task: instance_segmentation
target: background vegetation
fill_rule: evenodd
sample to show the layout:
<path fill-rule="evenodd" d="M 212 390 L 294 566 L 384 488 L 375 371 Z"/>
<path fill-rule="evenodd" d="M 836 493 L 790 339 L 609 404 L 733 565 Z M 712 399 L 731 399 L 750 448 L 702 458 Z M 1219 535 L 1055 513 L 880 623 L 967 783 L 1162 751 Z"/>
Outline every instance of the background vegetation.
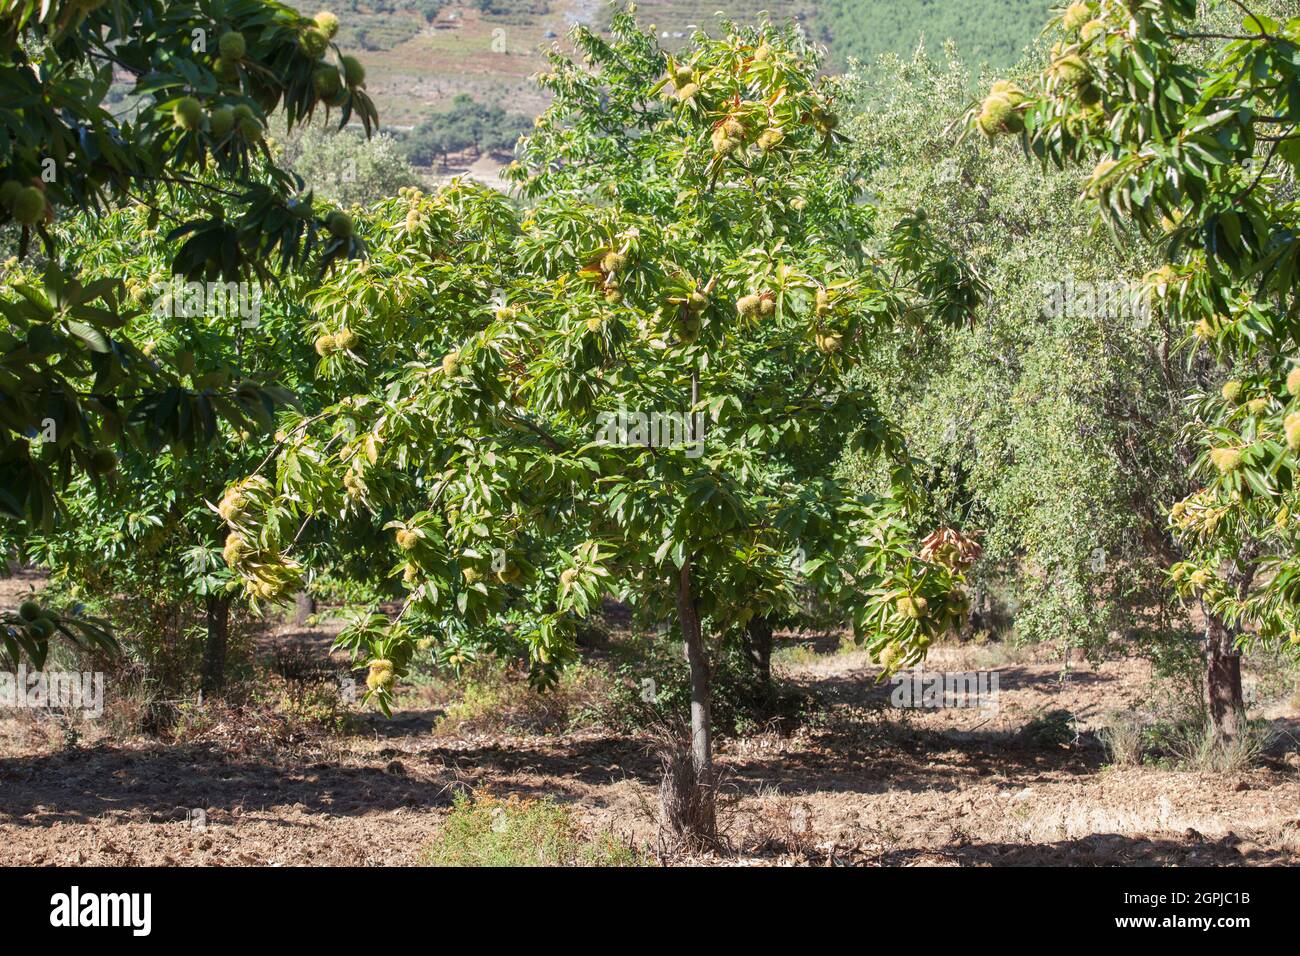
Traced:
<path fill-rule="evenodd" d="M 1017 63 L 1042 30 L 1052 6 L 1050 0 L 836 0 L 817 0 L 813 25 L 819 39 L 827 44 L 837 64 L 846 66 L 853 58 L 869 65 L 885 53 L 908 58 L 922 40 L 932 51 L 941 48 L 945 41 L 953 41 L 964 62 L 1000 69 Z"/>

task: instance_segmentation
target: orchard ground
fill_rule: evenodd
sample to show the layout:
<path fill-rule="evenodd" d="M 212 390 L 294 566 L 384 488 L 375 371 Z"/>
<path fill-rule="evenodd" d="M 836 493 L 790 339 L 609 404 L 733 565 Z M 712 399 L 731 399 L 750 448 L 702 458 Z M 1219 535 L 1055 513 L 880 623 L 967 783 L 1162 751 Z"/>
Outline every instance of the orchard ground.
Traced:
<path fill-rule="evenodd" d="M 821 695 L 817 716 L 788 733 L 759 732 L 720 741 L 726 851 L 666 862 L 714 865 L 827 864 L 904 865 L 1300 864 L 1300 720 L 1292 693 L 1251 712 L 1270 721 L 1275 739 L 1253 768 L 1233 773 L 1195 772 L 1158 764 L 1124 769 L 1110 767 L 1092 732 L 1112 711 L 1141 708 L 1153 692 L 1149 664 L 1131 660 L 1072 665 L 995 645 L 944 645 L 934 652 L 926 670 L 987 670 L 998 674 L 999 709 L 900 710 L 889 706 L 890 685 L 874 682 L 879 670 L 862 654 L 825 637 L 786 640 L 775 665 L 783 682 Z M 592 728 L 543 734 L 476 722 L 453 692 L 425 687 L 407 695 L 391 720 L 357 711 L 343 733 L 299 732 L 246 709 L 211 707 L 180 742 L 113 736 L 86 722 L 70 744 L 62 725 L 49 716 L 10 711 L 0 719 L 0 865 L 401 865 L 421 863 L 445 822 L 458 792 L 554 801 L 568 809 L 580 832 L 643 848 L 646 861 L 656 860 L 655 808 L 660 767 L 645 737 Z M 319 628 L 277 624 L 257 638 L 262 659 L 291 644 L 324 656 L 334 624 L 326 617 Z M 1076 737 L 1058 742 L 1032 741 L 1024 727 L 1059 709 L 1074 714 Z M 544 726 L 547 702 L 533 697 L 522 725 Z M 18 595 L 40 580 L 21 573 L 2 586 Z"/>

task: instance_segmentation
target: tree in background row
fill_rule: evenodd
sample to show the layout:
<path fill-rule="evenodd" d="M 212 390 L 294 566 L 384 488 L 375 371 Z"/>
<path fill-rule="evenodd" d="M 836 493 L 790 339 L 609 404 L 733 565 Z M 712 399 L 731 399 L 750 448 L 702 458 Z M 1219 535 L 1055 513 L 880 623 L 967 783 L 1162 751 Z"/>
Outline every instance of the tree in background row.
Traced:
<path fill-rule="evenodd" d="M 965 524 L 983 530 L 984 555 L 975 571 L 972 628 L 992 630 L 1007 612 L 1017 640 L 1101 656 L 1114 651 L 1187 658 L 1192 623 L 1166 584 L 1165 569 L 1187 555 L 1167 525 L 1167 504 L 1193 490 L 1185 473 L 1197 452 L 1183 431 L 1192 414 L 1182 397 L 1218 382 L 1212 362 L 1202 357 L 1189 366 L 1177 349 L 1182 330 L 1152 300 L 1142 278 L 1160 261 L 1155 243 L 1115 243 L 1080 196 L 1085 174 L 1029 165 L 1008 140 L 954 139 L 951 125 L 968 104 L 971 76 L 949 49 L 947 62 L 920 50 L 908 60 L 889 58 L 852 76 L 850 87 L 863 112 L 848 126 L 870 190 L 882 197 L 883 216 L 902 219 L 916 209 L 949 227 L 946 236 L 990 287 L 971 328 L 926 330 L 874 355 L 857 373 L 900 422 L 916 454 L 926 461 L 931 492 Z M 882 477 L 873 468 L 861 469 L 869 488 Z M 1032 60 L 1022 68 L 1023 82 L 1037 69 Z M 994 605 L 993 594 L 1008 595 L 1006 608 Z"/>
<path fill-rule="evenodd" d="M 360 250 L 346 215 L 319 216 L 300 181 L 271 162 L 265 139 L 267 118 L 278 112 L 291 127 L 319 112 L 337 111 L 342 124 L 355 115 L 369 132 L 377 121 L 360 64 L 332 46 L 339 20 L 327 12 L 310 19 L 268 0 L 222 0 L 200 3 L 119 0 L 48 2 L 5 0 L 0 7 L 0 91 L 0 223 L 17 227 L 19 256 L 28 256 L 38 240 L 46 261 L 40 275 L 15 274 L 1 308 L 7 326 L 0 337 L 0 503 L 11 539 L 30 528 L 52 529 L 61 517 L 57 494 L 80 474 L 97 483 L 111 481 L 119 460 L 115 446 L 188 455 L 215 439 L 222 419 L 237 429 L 257 428 L 288 396 L 273 383 L 246 379 L 236 363 L 212 382 L 141 348 L 120 330 L 145 310 L 116 275 L 83 280 L 75 267 L 64 264 L 54 225 L 66 213 L 103 214 L 119 203 L 146 209 L 150 229 L 165 223 L 170 270 L 187 279 L 240 282 L 314 264 L 318 269 Z M 130 79 L 136 107 L 119 116 L 105 106 L 111 84 L 122 75 Z M 14 631 L 43 655 L 46 638 L 20 623 Z"/>
<path fill-rule="evenodd" d="M 521 135 L 531 128 L 532 124 L 526 115 L 509 112 L 499 105 L 485 106 L 466 93 L 456 94 L 448 109 L 432 113 L 406 137 L 406 147 L 408 160 L 416 165 L 432 166 L 437 158 L 444 166 L 449 155 L 471 149 L 477 152 L 511 153 Z"/>
<path fill-rule="evenodd" d="M 1207 695 L 1213 725 L 1224 738 L 1236 735 L 1242 709 L 1239 648 L 1255 640 L 1300 644 L 1300 565 L 1294 477 L 1300 450 L 1300 308 L 1294 291 L 1300 259 L 1294 191 L 1300 146 L 1300 17 L 1279 18 L 1235 0 L 1207 19 L 1194 0 L 1106 0 L 1069 5 L 1058 24 L 1063 33 L 1047 69 L 1026 89 L 1002 80 L 970 118 L 987 135 L 1019 134 L 1028 151 L 1055 166 L 1096 162 L 1086 186 L 1111 226 L 1160 243 L 1167 264 L 1149 280 L 1164 312 L 1179 323 L 1187 347 L 1219 359 L 1233 376 L 1218 390 L 1190 395 L 1194 439 L 1201 450 L 1192 467 L 1201 488 L 1171 505 L 1170 524 L 1190 554 L 1169 571 L 1178 592 L 1200 603 L 1205 613 L 1208 654 Z"/>
<path fill-rule="evenodd" d="M 352 129 L 334 130 L 319 124 L 299 127 L 278 144 L 282 151 L 278 155 L 279 162 L 302 179 L 315 196 L 346 209 L 354 204 L 368 206 L 395 195 L 404 188 L 419 185 L 420 181 L 408 162 L 402 142 L 387 133 L 379 133 L 367 138 Z"/>
<path fill-rule="evenodd" d="M 227 484 L 255 467 L 273 448 L 274 418 L 267 411 L 243 425 L 218 418 L 214 437 L 190 448 L 119 445 L 111 482 L 76 475 L 60 493 L 61 518 L 48 528 L 14 540 L 2 535 L 5 551 L 49 568 L 54 590 L 63 591 L 111 622 L 129 661 L 140 664 L 161 691 L 170 697 L 191 690 L 190 675 L 200 674 L 200 688 L 211 695 L 224 689 L 235 585 L 222 555 L 227 540 L 223 520 L 212 508 Z M 169 273 L 171 247 L 161 230 L 149 226 L 149 209 L 137 205 L 96 217 L 80 217 L 56 229 L 59 248 L 76 261 L 86 282 L 112 277 L 122 279 L 127 303 L 141 309 L 115 332 L 117 340 L 173 370 L 194 390 L 224 390 L 235 376 L 274 383 L 309 413 L 319 401 L 310 386 L 314 351 L 297 333 L 306 309 L 295 302 L 313 278 L 288 276 L 274 284 L 188 282 Z"/>

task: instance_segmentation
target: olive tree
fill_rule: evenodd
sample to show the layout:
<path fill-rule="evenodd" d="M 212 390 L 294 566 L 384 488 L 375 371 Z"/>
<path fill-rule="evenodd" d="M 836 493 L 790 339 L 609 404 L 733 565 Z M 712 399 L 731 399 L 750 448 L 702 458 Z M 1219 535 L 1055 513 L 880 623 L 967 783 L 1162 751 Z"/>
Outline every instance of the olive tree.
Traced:
<path fill-rule="evenodd" d="M 1007 608 L 1016 639 L 1098 655 L 1113 651 L 1160 655 L 1176 648 L 1191 653 L 1192 622 L 1166 584 L 1164 570 L 1187 554 L 1166 524 L 1168 502 L 1195 490 L 1186 473 L 1197 452 L 1184 430 L 1192 415 L 1183 395 L 1215 384 L 1217 372 L 1207 359 L 1187 363 L 1177 350 L 1181 329 L 1153 304 L 1142 279 L 1160 260 L 1156 242 L 1115 242 L 1080 195 L 1086 174 L 1028 164 L 1008 139 L 955 138 L 953 127 L 968 105 L 971 76 L 950 50 L 940 58 L 922 49 L 906 60 L 890 57 L 857 71 L 850 82 L 858 113 L 847 126 L 870 189 L 882 197 L 882 217 L 904 218 L 918 208 L 948 227 L 947 237 L 990 287 L 969 328 L 934 328 L 877 354 L 858 371 L 903 426 L 915 452 L 929 462 L 928 482 L 947 509 L 983 531 L 984 554 L 974 573 L 972 628 L 988 628 L 1002 616 L 989 597 L 994 591 L 1014 595 Z M 1023 83 L 1038 69 L 1033 57 L 1020 68 Z M 861 468 L 864 482 L 877 480 L 877 468 Z"/>
<path fill-rule="evenodd" d="M 367 138 L 352 129 L 338 130 L 314 124 L 309 127 L 300 127 L 283 144 L 282 161 L 306 182 L 317 196 L 345 208 L 355 203 L 366 205 L 397 194 L 399 189 L 418 185 L 420 181 L 404 156 L 401 144 L 385 132 Z"/>
<path fill-rule="evenodd" d="M 1293 193 L 1300 150 L 1298 87 L 1300 18 L 1277 19 L 1260 6 L 1237 2 L 1203 11 L 1194 0 L 1073 2 L 1055 24 L 1062 32 L 1049 67 L 1027 87 L 1000 80 L 969 119 L 988 135 L 1018 134 L 1028 152 L 1055 166 L 1095 162 L 1086 186 L 1108 224 L 1161 243 L 1166 264 L 1148 281 L 1164 312 L 1177 321 L 1188 349 L 1208 352 L 1233 373 L 1221 388 L 1188 395 L 1199 453 L 1191 468 L 1201 487 L 1171 506 L 1169 521 L 1191 554 L 1169 571 L 1177 589 L 1204 606 L 1208 654 L 1207 695 L 1213 726 L 1225 738 L 1236 734 L 1242 706 L 1239 649 L 1254 640 L 1300 642 L 1293 479 L 1300 443 L 1300 372 L 1293 372 L 1297 348 L 1295 278 L 1300 258 Z"/>

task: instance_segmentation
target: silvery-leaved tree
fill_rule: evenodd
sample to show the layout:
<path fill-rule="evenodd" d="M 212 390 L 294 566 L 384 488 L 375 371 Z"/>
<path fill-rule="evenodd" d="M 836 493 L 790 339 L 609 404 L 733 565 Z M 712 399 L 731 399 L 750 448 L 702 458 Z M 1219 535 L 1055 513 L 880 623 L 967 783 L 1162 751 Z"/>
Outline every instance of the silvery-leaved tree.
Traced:
<path fill-rule="evenodd" d="M 463 183 L 385 203 L 358 225 L 371 258 L 337 268 L 312 299 L 321 374 L 350 395 L 317 415 L 283 421 L 285 439 L 269 467 L 230 488 L 219 507 L 240 542 L 232 563 L 256 595 L 275 598 L 275 567 L 294 558 L 293 543 L 306 522 L 338 522 L 342 534 L 361 517 L 393 531 L 384 560 L 408 592 L 396 616 L 363 611 L 339 640 L 369 666 L 370 699 L 385 710 L 419 643 L 430 642 L 451 662 L 482 646 L 522 645 L 542 682 L 574 654 L 574 626 L 608 597 L 677 621 L 690 674 L 690 732 L 665 789 L 669 825 L 694 842 L 715 836 L 709 649 L 754 616 L 788 609 L 800 577 L 851 613 L 858 633 L 890 671 L 922 659 L 931 640 L 965 611 L 959 582 L 974 552 L 967 539 L 942 528 L 921 548 L 915 523 L 929 521 L 898 432 L 880 417 L 870 395 L 846 386 L 846 374 L 878 341 L 910 323 L 959 321 L 979 286 L 918 220 L 873 237 L 871 208 L 855 189 L 837 133 L 835 86 L 816 79 L 816 54 L 795 35 L 769 27 L 695 39 L 679 60 L 666 54 L 628 11 L 613 16 L 611 41 L 579 28 L 573 36 L 582 64 L 557 54 L 543 81 L 555 96 L 512 170 L 527 208 L 517 216 L 507 198 Z M 865 498 L 837 479 L 834 463 L 844 448 L 857 445 L 895 458 L 893 496 Z"/>
<path fill-rule="evenodd" d="M 1176 347 L 1183 327 L 1148 306 L 1140 277 L 1159 262 L 1154 242 L 1112 243 L 1081 191 L 1086 172 L 1027 163 L 1013 139 L 953 138 L 951 126 L 970 101 L 971 73 L 954 60 L 920 50 L 907 59 L 887 58 L 850 80 L 862 109 L 846 129 L 866 164 L 871 187 L 906 214 L 919 205 L 933 221 L 953 224 L 944 237 L 970 259 L 991 289 L 971 329 L 943 330 L 862 367 L 908 435 L 910 446 L 930 462 L 935 475 L 931 493 L 983 531 L 984 553 L 972 582 L 972 629 L 993 626 L 993 582 L 1012 589 L 1016 640 L 1099 657 L 1115 651 L 1148 654 L 1163 664 L 1175 650 L 1195 654 L 1192 625 L 1166 584 L 1165 569 L 1184 556 L 1167 528 L 1168 503 L 1192 491 L 1185 472 L 1198 451 L 1181 433 L 1192 412 L 1181 400 L 1188 391 L 1216 387 L 1213 363 L 1203 359 L 1188 366 Z M 1029 79 L 1042 67 L 1036 57 L 1016 70 Z"/>
<path fill-rule="evenodd" d="M 1188 396 L 1198 416 L 1193 426 L 1204 450 L 1193 467 L 1204 486 L 1170 508 L 1170 524 L 1190 548 L 1191 558 L 1170 568 L 1178 592 L 1201 602 L 1206 615 L 1208 704 L 1215 730 L 1227 738 L 1236 734 L 1242 709 L 1239 650 L 1255 639 L 1300 645 L 1300 566 L 1294 478 L 1300 450 L 1300 301 L 1294 293 L 1300 261 L 1300 221 L 1294 196 L 1300 149 L 1300 18 L 1269 15 L 1293 4 L 1226 2 L 1207 12 L 1194 0 L 1103 0 L 1071 3 L 1057 23 L 1063 35 L 1044 74 L 1028 91 L 1000 82 L 970 117 L 988 135 L 1019 134 L 1030 153 L 1054 164 L 1097 163 L 1086 186 L 1118 233 L 1132 228 L 1163 242 L 1168 263 L 1147 278 L 1160 307 L 1183 323 L 1189 349 L 1206 350 L 1222 361 L 1231 375 L 1219 391 Z"/>

